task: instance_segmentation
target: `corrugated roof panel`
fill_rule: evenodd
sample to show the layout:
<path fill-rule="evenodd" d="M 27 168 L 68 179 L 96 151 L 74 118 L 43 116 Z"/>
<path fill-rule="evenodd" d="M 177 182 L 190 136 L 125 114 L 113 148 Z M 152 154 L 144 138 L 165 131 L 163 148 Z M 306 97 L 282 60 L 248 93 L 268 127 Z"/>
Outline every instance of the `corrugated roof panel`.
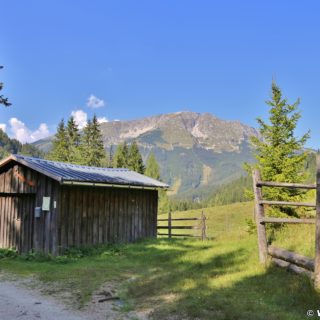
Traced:
<path fill-rule="evenodd" d="M 60 162 L 52 161 L 36 158 L 19 155 L 13 155 L 12 159 L 61 182 L 67 181 L 72 182 L 80 182 L 97 183 L 134 186 L 162 188 L 168 188 L 169 186 L 164 183 L 128 169 L 119 168 L 104 168 L 84 166 Z"/>

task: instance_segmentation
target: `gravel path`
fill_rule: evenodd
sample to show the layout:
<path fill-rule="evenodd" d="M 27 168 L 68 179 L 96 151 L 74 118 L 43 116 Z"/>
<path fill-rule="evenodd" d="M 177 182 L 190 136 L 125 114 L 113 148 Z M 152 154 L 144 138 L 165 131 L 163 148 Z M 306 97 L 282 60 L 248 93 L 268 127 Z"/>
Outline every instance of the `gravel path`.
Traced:
<path fill-rule="evenodd" d="M 80 312 L 68 309 L 57 301 L 49 297 L 45 297 L 34 291 L 19 286 L 14 282 L 0 281 L 0 320 L 12 320 L 16 319 L 27 320 L 36 320 L 40 319 L 45 320 L 78 320 L 91 319 Z"/>
<path fill-rule="evenodd" d="M 81 310 L 73 309 L 67 296 L 63 297 L 63 293 L 54 296 L 50 296 L 42 292 L 54 285 L 42 284 L 34 278 L 27 278 L 21 279 L 13 275 L 4 273 L 0 271 L 0 320 L 55 320 L 144 320 L 148 320 L 147 313 L 142 312 L 137 313 L 132 311 L 124 313 L 119 310 L 119 302 L 121 306 L 121 301 L 108 301 L 100 304 L 99 301 L 102 297 L 100 291 L 113 291 L 113 285 L 110 283 L 103 284 L 99 290 L 92 295 L 92 299 Z M 69 307 L 61 302 L 69 303 Z"/>

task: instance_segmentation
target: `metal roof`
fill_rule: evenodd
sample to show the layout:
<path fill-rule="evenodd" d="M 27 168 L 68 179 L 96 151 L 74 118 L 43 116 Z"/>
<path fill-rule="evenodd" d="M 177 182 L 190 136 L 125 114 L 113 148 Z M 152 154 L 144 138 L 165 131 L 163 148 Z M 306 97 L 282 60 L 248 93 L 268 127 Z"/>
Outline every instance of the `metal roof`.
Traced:
<path fill-rule="evenodd" d="M 95 185 L 117 186 L 152 188 L 168 188 L 169 186 L 164 183 L 133 171 L 123 168 L 106 168 L 85 166 L 66 163 L 53 161 L 19 155 L 12 155 L 0 162 L 0 168 L 11 161 L 15 161 L 35 170 L 58 181 L 62 184 Z"/>

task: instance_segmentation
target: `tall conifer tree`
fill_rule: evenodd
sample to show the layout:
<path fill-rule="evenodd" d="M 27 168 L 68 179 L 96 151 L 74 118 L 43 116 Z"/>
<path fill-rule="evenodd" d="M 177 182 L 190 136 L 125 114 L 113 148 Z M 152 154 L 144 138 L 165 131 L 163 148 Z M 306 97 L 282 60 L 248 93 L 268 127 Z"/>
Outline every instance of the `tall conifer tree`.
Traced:
<path fill-rule="evenodd" d="M 128 167 L 129 169 L 137 172 L 143 174 L 145 170 L 144 163 L 137 144 L 135 140 L 131 145 L 129 150 Z"/>
<path fill-rule="evenodd" d="M 67 139 L 67 134 L 64 121 L 63 118 L 58 125 L 57 132 L 53 140 L 53 146 L 51 151 L 48 155 L 48 159 L 56 161 L 67 162 L 69 158 L 68 153 L 69 151 Z"/>
<path fill-rule="evenodd" d="M 274 81 L 272 85 L 271 99 L 266 102 L 269 107 L 269 121 L 268 123 L 259 118 L 257 119 L 261 138 L 253 137 L 252 142 L 255 149 L 255 156 L 258 163 L 257 165 L 261 172 L 262 179 L 267 181 L 302 182 L 306 179 L 303 170 L 307 154 L 304 150 L 304 145 L 309 137 L 309 133 L 304 134 L 300 139 L 295 136 L 295 131 L 298 121 L 302 115 L 297 110 L 300 102 L 299 98 L 294 104 L 289 104 L 286 98 L 284 98 L 280 89 Z M 265 199 L 287 201 L 298 201 L 302 199 L 304 193 L 298 190 L 275 188 L 266 188 L 264 193 Z M 282 213 L 294 214 L 295 210 L 287 209 L 285 210 L 281 209 Z"/>
<path fill-rule="evenodd" d="M 107 161 L 106 154 L 103 143 L 103 138 L 98 121 L 96 116 L 94 116 L 92 122 L 90 119 L 83 131 L 81 142 L 81 160 L 83 164 L 90 166 L 94 166 L 98 167 L 107 166 Z"/>
<path fill-rule="evenodd" d="M 129 166 L 129 151 L 128 146 L 126 142 L 123 143 L 118 145 L 118 146 L 113 157 L 113 167 L 116 168 L 128 168 Z"/>
<path fill-rule="evenodd" d="M 154 153 L 151 153 L 148 157 L 146 163 L 145 175 L 146 175 L 155 179 L 159 180 L 160 178 L 160 170 L 159 165 L 155 158 Z"/>
<path fill-rule="evenodd" d="M 68 159 L 67 162 L 74 163 L 81 163 L 80 144 L 80 135 L 79 130 L 77 124 L 76 124 L 73 116 L 71 116 L 68 121 L 66 130 L 67 134 Z"/>

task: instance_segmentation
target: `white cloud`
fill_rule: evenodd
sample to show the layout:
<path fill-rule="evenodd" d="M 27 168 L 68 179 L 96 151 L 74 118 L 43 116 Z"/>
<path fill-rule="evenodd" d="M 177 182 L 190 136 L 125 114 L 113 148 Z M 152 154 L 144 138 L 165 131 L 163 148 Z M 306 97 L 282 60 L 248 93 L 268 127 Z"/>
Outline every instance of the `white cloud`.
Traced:
<path fill-rule="evenodd" d="M 78 125 L 79 129 L 83 129 L 86 126 L 87 122 L 87 113 L 82 110 L 71 111 L 71 116 L 73 116 L 76 124 Z"/>
<path fill-rule="evenodd" d="M 5 132 L 6 132 L 6 124 L 2 123 L 0 123 L 0 129 Z"/>
<path fill-rule="evenodd" d="M 94 109 L 104 107 L 105 105 L 105 104 L 104 100 L 100 99 L 95 96 L 91 94 L 88 99 L 87 102 L 87 106 Z"/>
<path fill-rule="evenodd" d="M 36 131 L 32 132 L 31 136 L 32 141 L 36 141 L 43 138 L 48 136 L 50 135 L 49 130 L 47 124 L 43 123 L 41 123 L 39 127 Z"/>
<path fill-rule="evenodd" d="M 109 122 L 109 120 L 105 117 L 98 117 L 97 121 L 98 119 L 98 123 L 101 123 L 99 124 Z"/>
<path fill-rule="evenodd" d="M 11 118 L 9 121 L 10 126 L 10 130 L 12 133 L 14 138 L 15 138 L 21 142 L 24 143 L 28 142 L 32 142 L 45 138 L 50 135 L 50 133 L 47 124 L 43 123 L 41 123 L 38 129 L 34 131 L 30 130 L 23 122 L 16 118 Z"/>

